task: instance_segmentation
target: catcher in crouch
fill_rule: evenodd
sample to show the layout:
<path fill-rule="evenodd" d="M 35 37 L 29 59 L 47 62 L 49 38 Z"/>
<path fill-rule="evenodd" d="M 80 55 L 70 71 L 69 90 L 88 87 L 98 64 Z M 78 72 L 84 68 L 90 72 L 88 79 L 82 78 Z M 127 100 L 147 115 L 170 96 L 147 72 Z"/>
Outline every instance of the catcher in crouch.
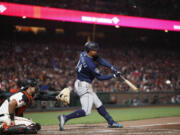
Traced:
<path fill-rule="evenodd" d="M 26 118 L 22 117 L 25 110 L 27 108 L 31 105 L 34 95 L 36 94 L 38 89 L 37 82 L 33 79 L 27 79 L 22 83 L 23 85 L 20 92 L 18 92 L 12 95 L 5 100 L 0 107 L 0 135 L 5 134 L 22 134 L 26 133 L 31 134 L 36 134 L 41 128 L 40 124 L 34 122 Z M 58 96 L 54 96 L 54 99 L 61 100 L 62 102 L 69 103 L 69 96 L 70 92 L 69 88 L 66 88 L 60 92 Z"/>

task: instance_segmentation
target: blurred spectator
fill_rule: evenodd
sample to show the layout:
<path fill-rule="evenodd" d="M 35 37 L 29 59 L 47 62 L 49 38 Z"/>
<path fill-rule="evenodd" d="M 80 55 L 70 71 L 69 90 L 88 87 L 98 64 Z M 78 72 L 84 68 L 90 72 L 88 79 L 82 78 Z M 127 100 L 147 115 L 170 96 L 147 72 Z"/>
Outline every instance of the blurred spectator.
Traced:
<path fill-rule="evenodd" d="M 73 87 L 76 75 L 75 71 L 75 67 L 77 63 L 79 50 L 80 52 L 83 48 L 83 44 L 76 44 L 73 42 L 64 39 L 65 41 L 64 43 L 60 43 L 56 42 L 52 43 L 32 42 L 18 41 L 12 46 L 5 41 L 0 41 L 1 46 L 5 47 L 0 50 L 0 73 L 1 71 L 0 78 L 2 79 L 1 86 L 1 90 L 11 91 L 14 89 L 18 89 L 18 82 L 23 80 L 28 77 L 35 78 L 39 80 L 41 86 L 41 90 L 60 90 L 67 86 Z M 109 51 L 109 46 L 104 45 L 100 51 L 100 55 L 104 57 L 113 64 L 117 66 L 121 72 L 123 72 L 125 77 L 136 85 L 141 91 L 148 92 L 162 90 L 171 90 L 180 89 L 180 75 L 179 73 L 180 65 L 179 61 L 180 57 L 178 52 L 169 51 L 169 50 L 165 48 L 157 49 L 142 48 L 138 48 L 135 46 L 130 46 L 126 45 L 119 47 L 115 47 L 111 46 L 111 51 Z M 117 79 L 111 79 L 113 80 L 103 82 L 99 81 L 94 81 L 94 91 L 103 91 L 107 92 L 114 91 L 128 91 L 129 87 L 125 84 Z M 101 72 L 105 74 L 112 74 L 112 71 L 108 69 L 103 67 L 99 67 Z M 166 80 L 170 80 L 170 84 L 166 84 Z M 130 40 L 129 44 L 131 44 Z"/>

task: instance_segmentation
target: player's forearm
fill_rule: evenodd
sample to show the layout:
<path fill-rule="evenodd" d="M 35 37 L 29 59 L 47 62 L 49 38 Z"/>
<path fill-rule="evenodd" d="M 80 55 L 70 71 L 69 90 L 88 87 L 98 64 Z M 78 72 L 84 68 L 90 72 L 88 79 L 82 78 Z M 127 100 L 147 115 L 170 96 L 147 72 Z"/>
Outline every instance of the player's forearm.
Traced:
<path fill-rule="evenodd" d="M 118 68 L 114 66 L 107 61 L 103 58 L 99 57 L 98 60 L 98 62 L 102 65 L 111 69 L 112 71 L 117 72 L 118 70 Z"/>
<path fill-rule="evenodd" d="M 112 66 L 108 61 L 103 58 L 99 57 L 98 60 L 98 62 L 102 65 L 106 67 L 111 68 Z"/>
<path fill-rule="evenodd" d="M 15 99 L 9 102 L 9 114 L 13 114 L 15 111 L 17 104 L 16 100 Z"/>
<path fill-rule="evenodd" d="M 114 76 L 112 75 L 102 75 L 100 76 L 96 76 L 97 79 L 103 81 L 104 80 L 108 80 L 114 78 Z"/>
<path fill-rule="evenodd" d="M 8 105 L 9 109 L 9 113 L 11 122 L 11 126 L 12 125 L 16 124 L 14 122 L 14 118 L 15 114 L 14 114 L 17 104 L 16 100 L 14 99 L 9 102 L 9 107 Z"/>

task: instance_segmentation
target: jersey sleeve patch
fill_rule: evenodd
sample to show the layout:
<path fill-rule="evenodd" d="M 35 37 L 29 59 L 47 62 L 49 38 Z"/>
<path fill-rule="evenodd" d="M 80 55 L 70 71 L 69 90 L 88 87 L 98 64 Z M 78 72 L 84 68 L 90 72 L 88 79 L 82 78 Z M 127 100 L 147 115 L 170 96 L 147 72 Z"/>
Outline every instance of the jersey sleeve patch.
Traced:
<path fill-rule="evenodd" d="M 100 74 L 100 72 L 98 68 L 95 68 L 95 73 Z"/>

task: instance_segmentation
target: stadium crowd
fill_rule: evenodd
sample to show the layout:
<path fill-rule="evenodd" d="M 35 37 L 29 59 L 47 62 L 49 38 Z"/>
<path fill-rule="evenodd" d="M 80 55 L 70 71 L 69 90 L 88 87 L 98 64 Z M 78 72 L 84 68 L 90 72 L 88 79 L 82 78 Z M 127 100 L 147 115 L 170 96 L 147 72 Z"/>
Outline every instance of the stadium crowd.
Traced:
<path fill-rule="evenodd" d="M 22 42 L 18 42 L 11 44 L 7 41 L 1 41 L 0 44 L 1 47 L 0 52 L 0 68 L 1 90 L 6 91 L 13 91 L 19 89 L 19 83 L 23 80 L 28 77 L 35 78 L 39 80 L 40 89 L 45 91 L 46 90 L 59 90 L 67 86 L 73 87 L 74 82 L 76 77 L 75 68 L 76 64 L 78 60 L 80 51 L 83 49 L 83 44 L 61 43 L 44 43 Z M 166 49 L 159 51 L 158 49 L 154 49 L 150 50 L 145 48 L 139 48 L 135 47 L 121 46 L 117 48 L 113 48 L 109 46 L 103 46 L 98 54 L 106 59 L 112 64 L 117 66 L 124 76 L 136 85 L 141 91 L 148 92 L 162 90 L 172 90 L 180 89 L 180 75 L 179 73 L 180 65 L 179 61 L 180 57 L 177 52 L 170 51 Z M 94 90 L 97 91 L 109 92 L 110 91 L 127 91 L 129 90 L 128 86 L 121 81 L 117 79 L 111 79 L 113 80 L 103 81 L 103 82 L 95 80 L 94 82 Z M 113 72 L 108 69 L 103 67 L 99 67 L 101 72 L 104 74 L 110 74 Z M 166 83 L 167 80 L 170 80 L 170 83 Z"/>

